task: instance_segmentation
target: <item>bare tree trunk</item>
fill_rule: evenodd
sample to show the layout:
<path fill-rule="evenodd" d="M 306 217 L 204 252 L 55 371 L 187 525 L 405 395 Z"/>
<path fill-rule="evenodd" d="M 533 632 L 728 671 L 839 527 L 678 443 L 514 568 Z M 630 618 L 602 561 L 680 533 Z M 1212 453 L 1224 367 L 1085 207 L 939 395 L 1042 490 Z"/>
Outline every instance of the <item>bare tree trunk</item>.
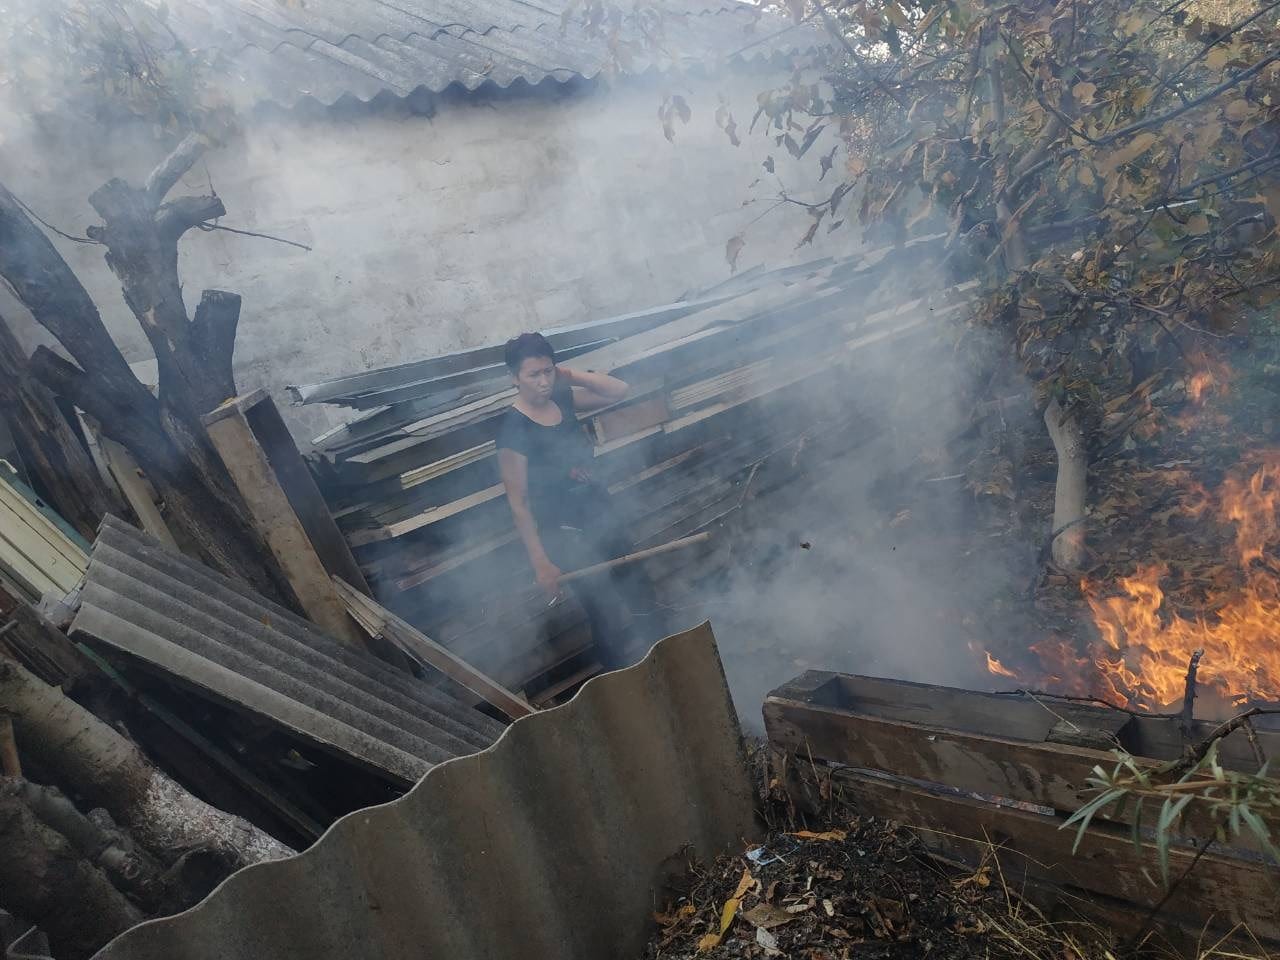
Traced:
<path fill-rule="evenodd" d="M 84 859 L 66 838 L 39 820 L 28 806 L 15 796 L 0 796 L 0 878 L 4 906 L 24 916 L 48 934 L 56 956 L 72 960 L 90 956 L 110 940 L 144 918 L 110 882 L 104 873 Z"/>
<path fill-rule="evenodd" d="M 109 822 L 104 824 L 84 814 L 57 788 L 16 778 L 0 780 L 0 798 L 15 798 L 25 803 L 40 820 L 70 841 L 83 857 L 106 873 L 114 886 L 150 913 L 156 911 L 162 902 L 164 881 L 162 868 L 158 862 L 148 854 L 135 848 L 130 839 Z"/>
<path fill-rule="evenodd" d="M 184 231 L 223 210 L 218 198 L 182 198 L 162 203 L 164 194 L 199 155 L 199 143 L 186 142 L 137 190 L 115 179 L 95 193 L 92 200 L 107 222 L 89 232 L 107 248 L 107 262 L 121 279 L 126 298 L 147 335 L 159 362 L 160 396 L 155 398 L 135 377 L 112 340 L 93 301 L 57 251 L 4 187 L 0 184 L 0 272 L 38 322 L 50 331 L 77 362 L 71 363 L 46 348 L 39 347 L 29 362 L 32 376 L 100 422 L 103 433 L 129 449 L 164 501 L 167 519 L 179 541 L 193 548 L 199 557 L 226 574 L 246 579 L 265 595 L 297 608 L 296 600 L 267 549 L 246 518 L 245 507 L 204 432 L 199 416 L 236 392 L 230 365 L 240 301 L 236 295 L 207 290 L 193 321 L 187 321 L 177 274 L 177 242 Z"/>
<path fill-rule="evenodd" d="M 172 863 L 188 850 L 204 847 L 227 851 L 233 868 L 292 855 L 294 851 L 241 818 L 222 812 L 198 799 L 149 762 L 134 744 L 54 687 L 45 684 L 14 662 L 0 660 L 0 700 L 13 715 L 20 749 L 39 761 L 54 779 L 77 790 L 91 806 L 101 806 L 143 847 L 164 863 Z"/>
<path fill-rule="evenodd" d="M 92 539 L 103 516 L 109 512 L 124 516 L 124 508 L 118 497 L 102 481 L 89 456 L 58 406 L 52 393 L 29 375 L 27 358 L 4 319 L 0 315 L 0 409 L 9 425 L 23 461 L 31 472 L 39 493 L 47 498 L 60 515 L 85 538 Z"/>
<path fill-rule="evenodd" d="M 1052 554 L 1055 565 L 1064 570 L 1071 571 L 1079 570 L 1084 564 L 1086 543 L 1085 516 L 1087 485 L 1087 464 L 1085 436 L 1074 413 L 1065 413 L 1055 398 L 1050 400 L 1044 415 L 1044 419 L 1056 451 L 1058 462 L 1054 509 Z"/>

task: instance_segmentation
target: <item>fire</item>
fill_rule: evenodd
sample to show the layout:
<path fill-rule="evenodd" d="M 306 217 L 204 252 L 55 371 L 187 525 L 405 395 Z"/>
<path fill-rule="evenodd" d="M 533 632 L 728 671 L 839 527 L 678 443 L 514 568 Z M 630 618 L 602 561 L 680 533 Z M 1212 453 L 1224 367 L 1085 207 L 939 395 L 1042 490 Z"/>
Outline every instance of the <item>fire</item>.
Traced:
<path fill-rule="evenodd" d="M 1226 394 L 1231 378 L 1231 369 L 1224 360 L 1200 353 L 1193 355 L 1193 361 L 1198 368 L 1187 381 L 1187 396 L 1192 403 L 1198 405 L 1206 401 L 1210 394 Z"/>
<path fill-rule="evenodd" d="M 1159 708 L 1182 700 L 1188 661 L 1195 650 L 1204 649 L 1197 685 L 1225 702 L 1255 698 L 1280 700 L 1280 535 L 1280 451 L 1274 451 L 1230 474 L 1212 498 L 1197 494 L 1196 515 L 1212 502 L 1217 519 L 1234 527 L 1234 588 L 1212 597 L 1197 610 L 1172 610 L 1163 587 L 1172 571 L 1159 564 L 1143 565 L 1133 576 L 1120 579 L 1121 594 L 1108 597 L 1097 583 L 1082 585 L 1101 641 L 1084 656 L 1069 641 L 1059 638 L 1034 645 L 1045 681 L 1063 692 L 1092 694 L 1146 708 Z M 988 670 L 1008 677 L 1009 671 L 988 655 Z"/>
<path fill-rule="evenodd" d="M 1215 378 L 1211 372 L 1205 370 L 1195 373 L 1188 383 L 1187 390 L 1189 398 L 1195 403 L 1200 403 L 1209 389 L 1215 385 Z"/>
<path fill-rule="evenodd" d="M 990 652 L 985 652 L 988 670 L 991 674 L 1016 679 L 1018 674 L 1007 668 L 996 658 L 991 655 Z"/>

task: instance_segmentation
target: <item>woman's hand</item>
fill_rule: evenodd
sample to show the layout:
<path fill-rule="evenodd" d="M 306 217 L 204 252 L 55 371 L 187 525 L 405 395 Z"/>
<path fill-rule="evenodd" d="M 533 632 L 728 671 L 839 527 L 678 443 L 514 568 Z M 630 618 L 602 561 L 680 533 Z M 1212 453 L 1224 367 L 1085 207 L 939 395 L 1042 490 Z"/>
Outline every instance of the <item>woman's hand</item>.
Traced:
<path fill-rule="evenodd" d="M 567 367 L 556 365 L 558 381 L 569 386 L 574 390 L 575 410 L 581 412 L 590 410 L 622 400 L 628 395 L 629 385 L 617 377 L 593 371 L 574 370 Z"/>
<path fill-rule="evenodd" d="M 534 565 L 535 579 L 553 601 L 559 598 L 562 592 L 558 581 L 563 572 L 548 559 L 544 559 Z"/>

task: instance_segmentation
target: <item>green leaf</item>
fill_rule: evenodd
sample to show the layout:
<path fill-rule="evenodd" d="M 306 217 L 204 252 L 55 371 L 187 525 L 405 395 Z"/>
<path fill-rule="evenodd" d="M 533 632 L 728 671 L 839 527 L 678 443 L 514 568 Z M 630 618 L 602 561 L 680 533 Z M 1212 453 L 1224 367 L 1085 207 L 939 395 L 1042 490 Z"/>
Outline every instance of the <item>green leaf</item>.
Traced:
<path fill-rule="evenodd" d="M 1249 827 L 1251 831 L 1264 849 L 1274 859 L 1280 862 L 1280 852 L 1272 842 L 1269 828 L 1264 820 L 1246 804 L 1241 804 L 1237 809 L 1241 817 Z"/>
<path fill-rule="evenodd" d="M 1077 831 L 1071 852 L 1075 854 L 1086 832 L 1091 821 L 1096 814 L 1108 805 L 1123 796 L 1127 792 L 1122 789 L 1112 789 L 1095 798 L 1085 805 L 1076 810 L 1062 825 L 1063 829 L 1073 825 L 1077 825 Z"/>
<path fill-rule="evenodd" d="M 1168 880 L 1169 846 L 1171 837 L 1171 828 L 1187 805 L 1192 801 L 1193 795 L 1187 794 L 1175 800 L 1171 797 L 1164 802 L 1156 829 L 1156 839 L 1158 859 L 1162 878 L 1167 886 Z"/>

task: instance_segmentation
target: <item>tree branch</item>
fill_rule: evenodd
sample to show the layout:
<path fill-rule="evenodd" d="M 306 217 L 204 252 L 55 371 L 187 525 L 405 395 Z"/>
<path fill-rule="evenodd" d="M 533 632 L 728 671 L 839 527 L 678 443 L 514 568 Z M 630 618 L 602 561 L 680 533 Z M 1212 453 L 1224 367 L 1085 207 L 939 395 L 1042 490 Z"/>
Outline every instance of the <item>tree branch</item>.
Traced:
<path fill-rule="evenodd" d="M 187 196 L 162 204 L 156 214 L 156 225 L 161 236 L 167 239 L 176 241 L 186 231 L 207 221 L 225 215 L 226 210 L 221 199 L 216 196 Z"/>
<path fill-rule="evenodd" d="M 106 329 L 95 303 L 68 265 L 49 240 L 28 217 L 13 194 L 0 183 L 0 272 L 35 319 L 54 336 L 85 370 L 102 377 L 123 394 L 132 392 L 140 403 L 147 392 L 137 381 Z"/>
<path fill-rule="evenodd" d="M 828 30 L 839 42 L 852 61 L 870 77 L 874 85 L 880 89 L 902 109 L 907 110 L 908 106 L 895 91 L 891 89 L 880 76 L 876 75 L 874 70 L 868 66 L 865 60 L 856 51 L 838 24 L 826 8 L 824 0 L 817 0 L 816 6 Z"/>
<path fill-rule="evenodd" d="M 130 398 L 122 397 L 97 377 L 89 374 L 43 345 L 37 348 L 29 362 L 29 374 L 55 394 L 62 397 L 100 422 L 104 434 L 134 450 L 164 449 L 164 441 L 159 422 L 159 406 L 148 390 L 139 387 L 148 402 L 144 405 L 130 403 Z"/>
<path fill-rule="evenodd" d="M 1254 707 L 1222 723 L 1209 734 L 1204 740 L 1188 751 L 1185 757 L 1172 767 L 1170 772 L 1179 774 L 1193 768 L 1203 760 L 1214 743 L 1227 737 L 1239 729 L 1248 727 L 1252 718 L 1258 716 L 1280 714 L 1280 708 Z"/>
<path fill-rule="evenodd" d="M 195 311 L 192 327 L 192 347 L 197 361 L 205 365 L 211 387 L 225 398 L 234 395 L 236 391 L 232 365 L 234 346 L 241 306 L 241 297 L 237 294 L 216 290 L 205 290 Z"/>
<path fill-rule="evenodd" d="M 1222 83 L 1201 95 L 1164 114 L 1138 121 L 1092 142 L 1093 146 L 1104 146 L 1142 130 L 1168 122 L 1213 99 L 1242 82 L 1251 78 L 1271 64 L 1280 60 L 1280 51 L 1263 59 L 1250 67 L 1235 74 Z"/>
<path fill-rule="evenodd" d="M 1270 12 L 1280 6 L 1280 0 L 1274 0 L 1269 4 L 1265 6 L 1243 21 L 1233 26 L 1204 44 L 1200 50 L 1171 74 L 1160 82 L 1155 91 L 1155 98 L 1165 89 L 1173 89 L 1172 84 L 1189 70 L 1194 64 L 1198 62 L 1214 47 L 1238 33 Z"/>
<path fill-rule="evenodd" d="M 148 175 L 143 187 L 143 192 L 152 209 L 157 209 L 170 190 L 208 148 L 210 142 L 202 135 L 193 133 L 184 138 L 178 146 Z"/>
<path fill-rule="evenodd" d="M 1185 678 L 1184 696 L 1180 714 L 1180 728 L 1183 738 L 1184 744 L 1190 744 L 1194 731 L 1194 703 L 1196 695 L 1196 682 L 1199 663 L 1204 653 L 1204 649 L 1196 649 L 1190 659 Z"/>

